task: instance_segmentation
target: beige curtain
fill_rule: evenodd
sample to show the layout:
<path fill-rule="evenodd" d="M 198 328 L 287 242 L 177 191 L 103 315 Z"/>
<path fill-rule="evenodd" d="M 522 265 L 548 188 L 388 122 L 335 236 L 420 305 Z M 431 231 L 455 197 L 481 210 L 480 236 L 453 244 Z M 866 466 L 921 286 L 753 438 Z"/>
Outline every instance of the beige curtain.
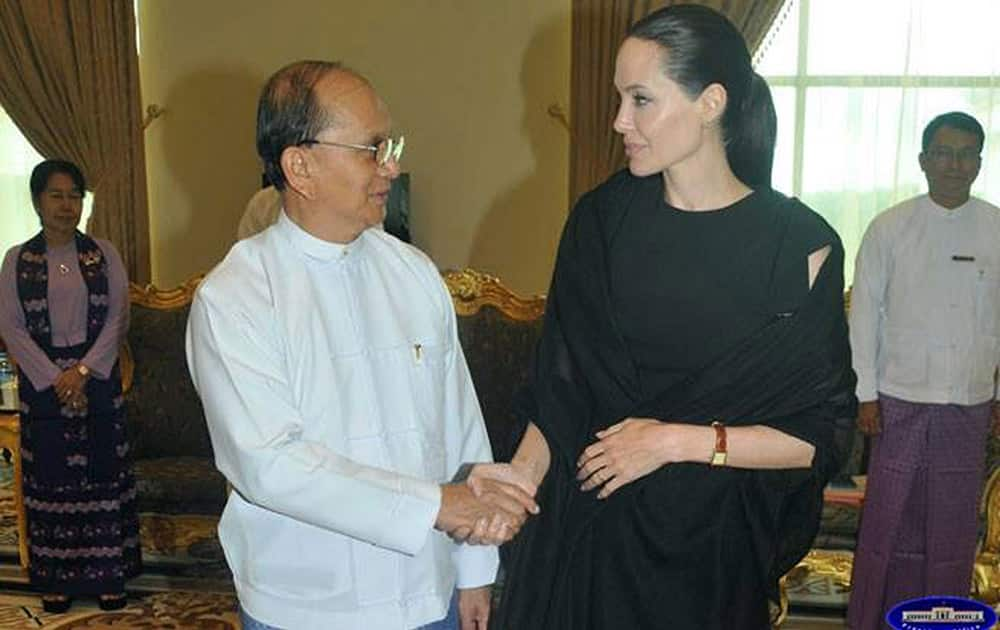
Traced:
<path fill-rule="evenodd" d="M 618 103 L 613 85 L 614 63 L 616 51 L 627 30 L 632 24 L 652 11 L 676 3 L 671 0 L 574 0 L 572 19 L 570 187 L 570 199 L 574 202 L 580 195 L 596 186 L 624 164 L 623 145 L 611 126 Z M 727 15 L 743 34 L 752 53 L 760 45 L 786 0 L 704 0 L 700 3 L 712 7 Z"/>
<path fill-rule="evenodd" d="M 150 278 L 149 235 L 145 166 L 134 8 L 132 0 L 3 0 L 0 4 L 0 104 L 35 148 L 45 157 L 70 159 L 81 167 L 94 194 L 94 204 L 87 232 L 108 239 L 120 250 L 131 280 L 145 284 Z"/>

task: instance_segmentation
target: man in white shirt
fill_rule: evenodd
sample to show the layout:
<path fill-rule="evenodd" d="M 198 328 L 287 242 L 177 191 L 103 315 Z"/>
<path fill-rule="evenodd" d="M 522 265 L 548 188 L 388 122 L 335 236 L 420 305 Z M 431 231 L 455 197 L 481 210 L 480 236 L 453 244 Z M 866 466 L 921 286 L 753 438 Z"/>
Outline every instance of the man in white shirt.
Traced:
<path fill-rule="evenodd" d="M 239 222 L 237 230 L 237 239 L 242 240 L 258 233 L 276 223 L 280 214 L 282 207 L 281 195 L 274 186 L 270 185 L 255 192 L 248 202 L 245 210 Z"/>
<path fill-rule="evenodd" d="M 462 545 L 452 539 L 496 545 L 514 536 L 529 511 L 537 511 L 530 483 L 517 486 L 505 465 L 477 465 L 470 483 L 452 482 L 462 464 L 492 459 L 484 423 L 457 336 L 456 321 L 449 295 L 434 265 L 422 252 L 373 227 L 382 221 L 390 181 L 398 175 L 402 141 L 390 138 L 391 122 L 387 108 L 364 77 L 331 62 L 302 61 L 279 70 L 264 87 L 258 107 L 257 146 L 269 178 L 281 195 L 283 209 L 275 225 L 237 244 L 201 284 L 191 309 L 187 342 L 189 368 L 204 405 L 218 468 L 234 487 L 219 525 L 220 538 L 235 580 L 244 628 L 401 630 L 415 628 L 484 630 L 488 621 L 490 592 L 498 564 L 495 547 Z"/>
<path fill-rule="evenodd" d="M 985 132 L 977 121 L 964 113 L 954 112 L 935 117 L 924 131 L 920 164 L 928 182 L 929 194 L 910 199 L 880 214 L 869 226 L 858 254 L 850 310 L 850 330 L 854 367 L 858 377 L 859 428 L 873 438 L 858 546 L 855 554 L 848 625 L 855 630 L 882 628 L 886 612 L 902 600 L 931 595 L 968 596 L 977 537 L 977 504 L 982 482 L 986 439 L 992 415 L 996 427 L 995 378 L 1000 351 L 1000 208 L 970 196 L 971 186 L 979 172 Z"/>

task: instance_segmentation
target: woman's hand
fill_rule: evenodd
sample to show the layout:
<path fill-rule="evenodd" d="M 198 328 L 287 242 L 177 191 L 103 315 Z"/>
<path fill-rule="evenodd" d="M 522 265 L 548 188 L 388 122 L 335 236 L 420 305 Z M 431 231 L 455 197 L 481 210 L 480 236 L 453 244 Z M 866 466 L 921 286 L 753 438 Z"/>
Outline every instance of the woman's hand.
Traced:
<path fill-rule="evenodd" d="M 87 396 L 84 394 L 80 394 L 74 396 L 68 403 L 71 408 L 75 411 L 86 411 L 89 403 Z"/>
<path fill-rule="evenodd" d="M 531 481 L 528 471 L 513 463 L 479 463 L 472 466 L 466 481 L 477 498 L 481 498 L 491 490 L 500 490 L 519 502 L 525 510 L 533 514 L 538 514 L 540 510 L 534 498 L 537 493 L 537 485 Z"/>
<path fill-rule="evenodd" d="M 516 535 L 527 518 L 528 513 L 520 502 L 502 489 L 496 488 L 501 482 L 489 481 L 481 496 L 476 496 L 469 484 L 459 482 L 449 483 L 441 485 L 441 500 L 440 509 L 434 527 L 448 535 L 457 542 L 467 542 L 471 544 L 497 545 L 505 543 Z"/>
<path fill-rule="evenodd" d="M 85 407 L 86 401 L 85 390 L 87 381 L 87 377 L 81 374 L 75 366 L 64 370 L 56 380 L 54 384 L 55 392 L 61 403 L 77 408 L 82 403 Z"/>
<path fill-rule="evenodd" d="M 652 418 L 626 418 L 625 420 L 597 433 L 598 441 L 586 448 L 578 461 L 577 479 L 582 481 L 581 489 L 587 491 L 602 486 L 597 498 L 604 499 L 623 486 L 656 470 L 665 464 L 690 460 L 691 445 L 709 438 L 704 428 L 691 425 L 666 423 Z M 711 444 L 705 450 L 706 455 L 711 452 Z"/>

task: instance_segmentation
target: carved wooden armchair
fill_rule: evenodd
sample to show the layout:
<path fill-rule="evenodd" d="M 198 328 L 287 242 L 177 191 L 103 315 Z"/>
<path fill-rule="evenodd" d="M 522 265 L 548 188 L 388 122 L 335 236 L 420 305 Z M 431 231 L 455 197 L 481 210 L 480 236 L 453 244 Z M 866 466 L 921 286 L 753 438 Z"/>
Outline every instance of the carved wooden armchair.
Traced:
<path fill-rule="evenodd" d="M 130 285 L 131 323 L 121 362 L 131 444 L 136 473 L 140 511 L 193 514 L 220 514 L 226 499 L 225 481 L 214 467 L 213 455 L 203 411 L 187 370 L 184 341 L 189 307 L 202 276 L 196 276 L 174 289 L 159 289 L 153 286 Z"/>
<path fill-rule="evenodd" d="M 542 316 L 545 308 L 545 298 L 541 296 L 525 298 L 516 295 L 494 277 L 470 269 L 443 272 L 457 315 L 459 336 L 486 422 L 495 458 L 504 460 L 509 459 L 514 449 L 512 430 L 515 421 L 512 411 L 512 404 L 516 392 L 526 380 L 528 367 L 541 331 Z"/>
<path fill-rule="evenodd" d="M 1000 467 L 994 468 L 986 482 L 980 509 L 985 530 L 975 562 L 971 590 L 973 597 L 989 605 L 996 607 L 1000 601 Z"/>
<path fill-rule="evenodd" d="M 132 319 L 127 342 L 122 349 L 122 370 L 141 511 L 202 514 L 219 514 L 224 506 L 226 491 L 225 480 L 214 468 L 211 446 L 201 404 L 190 380 L 186 365 L 184 336 L 190 304 L 202 276 L 197 276 L 171 290 L 131 284 Z M 460 337 L 484 412 L 492 444 L 498 457 L 510 454 L 512 421 L 511 400 L 526 376 L 526 369 L 540 332 L 544 297 L 522 298 L 513 294 L 495 278 L 470 270 L 443 273 L 456 310 Z"/>

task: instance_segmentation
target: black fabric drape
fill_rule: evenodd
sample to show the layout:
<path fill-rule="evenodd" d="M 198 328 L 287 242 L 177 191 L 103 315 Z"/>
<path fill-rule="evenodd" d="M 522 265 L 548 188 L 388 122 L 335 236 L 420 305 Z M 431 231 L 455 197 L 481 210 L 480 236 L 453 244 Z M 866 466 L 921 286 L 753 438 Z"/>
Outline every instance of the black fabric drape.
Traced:
<path fill-rule="evenodd" d="M 795 304 L 774 299 L 774 316 L 764 327 L 678 385 L 650 396 L 642 396 L 637 368 L 617 327 L 608 281 L 607 248 L 640 181 L 624 171 L 581 199 L 568 221 L 561 242 L 529 396 L 521 399 L 521 412 L 543 431 L 552 453 L 552 465 L 538 495 L 542 511 L 503 552 L 507 576 L 497 623 L 502 628 L 766 628 L 768 598 L 777 599 L 777 580 L 805 554 L 818 528 L 824 485 L 842 461 L 851 436 L 856 405 L 842 294 L 843 249 L 831 228 L 825 241 L 832 249 L 813 286 Z M 595 440 L 594 433 L 631 415 L 704 425 L 719 417 L 729 426 L 765 424 L 809 442 L 817 449 L 811 470 L 752 470 L 674 463 L 630 484 L 603 501 L 579 490 L 574 465 L 582 450 Z M 780 243 L 773 265 L 774 283 L 803 267 L 804 245 L 798 240 L 796 214 L 810 211 L 796 201 L 781 198 L 774 238 Z"/>

